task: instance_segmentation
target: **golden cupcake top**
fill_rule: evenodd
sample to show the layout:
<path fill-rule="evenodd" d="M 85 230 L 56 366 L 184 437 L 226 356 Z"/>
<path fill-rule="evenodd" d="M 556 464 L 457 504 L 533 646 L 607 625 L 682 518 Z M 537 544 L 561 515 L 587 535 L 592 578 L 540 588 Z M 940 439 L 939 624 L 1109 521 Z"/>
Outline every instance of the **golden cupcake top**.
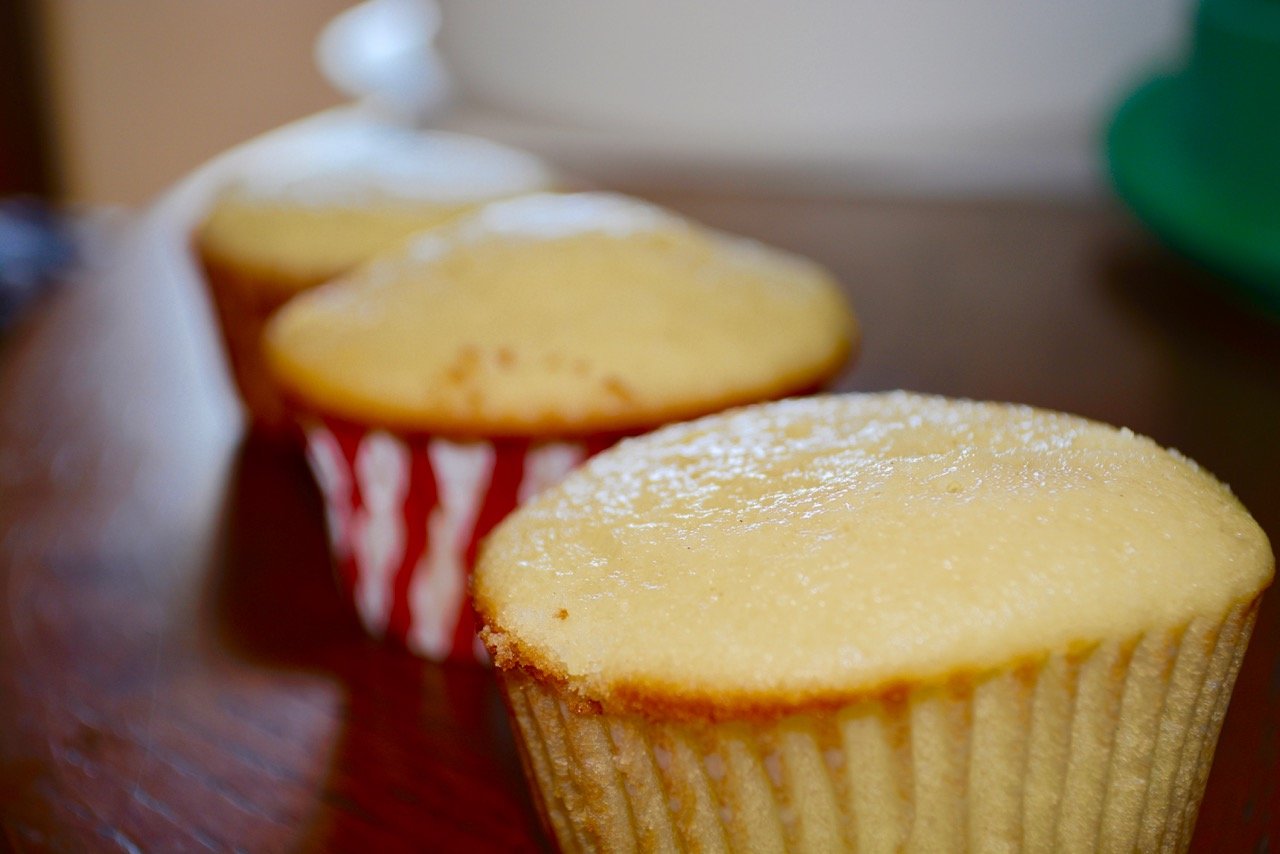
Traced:
<path fill-rule="evenodd" d="M 637 429 L 814 387 L 841 367 L 857 336 L 853 317 L 828 273 L 806 260 L 701 227 L 655 206 L 614 194 L 536 194 L 493 204 L 457 222 L 414 239 L 406 249 L 290 302 L 267 329 L 266 350 L 275 378 L 292 398 L 324 414 L 406 429 L 460 435 L 568 435 Z"/>
<path fill-rule="evenodd" d="M 893 393 L 810 398 L 744 408 L 625 441 L 525 505 L 490 535 L 476 570 L 473 589 L 487 644 L 501 668 L 523 667 L 616 711 L 747 713 L 834 702 L 1034 661 L 1049 653 L 1088 649 L 1102 640 L 1131 638 L 1150 628 L 1172 628 L 1250 600 L 1271 580 L 1274 561 L 1265 535 L 1228 489 L 1189 460 L 1138 435 L 1072 416 L 1023 407 Z"/>
<path fill-rule="evenodd" d="M 244 166 L 214 203 L 196 234 L 196 243 L 207 260 L 263 276 L 266 285 L 288 291 L 331 278 L 424 229 L 441 224 L 488 201 L 549 189 L 554 184 L 549 168 L 533 156 L 484 139 L 442 132 L 419 130 L 361 120 L 351 120 L 316 127 L 287 138 Z"/>

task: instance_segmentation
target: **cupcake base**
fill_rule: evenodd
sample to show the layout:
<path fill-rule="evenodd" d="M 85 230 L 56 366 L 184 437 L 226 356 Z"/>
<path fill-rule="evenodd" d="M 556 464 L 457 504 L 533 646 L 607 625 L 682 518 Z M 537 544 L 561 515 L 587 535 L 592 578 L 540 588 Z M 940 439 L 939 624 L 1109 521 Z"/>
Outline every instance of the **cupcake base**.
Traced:
<path fill-rule="evenodd" d="M 270 377 L 262 346 L 262 337 L 270 317 L 292 296 L 292 289 L 265 285 L 258 278 L 204 258 L 201 263 L 219 327 L 230 372 L 253 429 L 261 435 L 301 442 L 301 432 L 296 426 L 286 403 Z"/>
<path fill-rule="evenodd" d="M 1235 606 L 1224 618 L 1200 618 L 1183 627 L 1104 644 L 987 675 L 907 688 L 829 710 L 796 713 L 776 718 L 709 722 L 653 719 L 590 710 L 520 669 L 504 672 L 503 682 L 526 768 L 544 823 L 564 851 L 1029 851 L 1186 851 L 1230 694 L 1256 614 L 1256 601 Z"/>
<path fill-rule="evenodd" d="M 584 460 L 618 440 L 614 434 L 570 440 L 493 439 L 456 440 L 425 434 L 401 435 L 329 419 L 309 422 L 305 429 L 308 459 L 325 501 L 330 545 L 339 581 L 368 632 L 431 660 L 489 661 L 476 635 L 476 623 L 467 595 L 468 580 L 480 540 L 521 502 L 556 482 Z"/>

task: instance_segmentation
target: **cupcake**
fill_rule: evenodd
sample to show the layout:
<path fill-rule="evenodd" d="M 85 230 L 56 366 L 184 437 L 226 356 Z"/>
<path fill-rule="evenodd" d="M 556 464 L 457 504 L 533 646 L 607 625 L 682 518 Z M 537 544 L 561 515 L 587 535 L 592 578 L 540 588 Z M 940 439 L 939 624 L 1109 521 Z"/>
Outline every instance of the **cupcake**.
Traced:
<path fill-rule="evenodd" d="M 856 340 L 855 322 L 830 276 L 809 261 L 703 228 L 652 205 L 611 194 L 537 194 L 494 204 L 410 241 L 404 249 L 291 301 L 269 324 L 264 346 L 271 371 L 306 432 L 309 456 L 324 493 L 337 568 L 367 629 L 433 659 L 483 656 L 465 600 L 466 579 L 479 539 L 516 505 L 619 437 L 736 405 L 812 390 L 839 371 Z"/>
<path fill-rule="evenodd" d="M 537 804 L 562 850 L 1154 851 L 1186 849 L 1229 695 L 1273 561 L 1266 536 L 1228 490 L 1192 462 L 1130 432 L 1033 408 L 891 393 L 808 398 L 747 407 L 624 441 L 523 506 L 492 533 L 475 568 L 474 597 L 485 642 L 499 670 Z"/>
<path fill-rule="evenodd" d="M 195 250 L 205 272 L 235 382 L 254 425 L 265 433 L 286 432 L 289 418 L 266 373 L 259 342 L 267 319 L 284 303 L 298 293 L 337 276 L 419 232 L 451 220 L 485 202 L 551 187 L 550 172 L 534 157 L 481 139 L 354 120 L 315 127 L 277 144 L 238 174 L 218 197 L 194 235 Z"/>

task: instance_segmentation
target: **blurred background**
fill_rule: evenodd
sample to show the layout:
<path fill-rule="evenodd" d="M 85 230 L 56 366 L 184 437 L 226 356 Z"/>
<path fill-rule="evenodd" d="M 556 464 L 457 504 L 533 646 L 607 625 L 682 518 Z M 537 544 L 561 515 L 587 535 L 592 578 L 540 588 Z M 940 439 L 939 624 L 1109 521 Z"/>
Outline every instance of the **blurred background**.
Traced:
<path fill-rule="evenodd" d="M 288 122 L 362 96 L 417 122 L 477 131 L 533 149 L 572 169 L 612 184 L 657 180 L 746 181 L 780 189 L 948 193 L 1084 194 L 1100 191 L 1098 132 L 1117 100 L 1143 73 L 1179 54 L 1192 10 L 1187 0 L 1079 0 L 1069 3 L 983 0 L 947 4 L 928 0 L 813 0 L 800 9 L 781 0 L 651 0 L 645 3 L 473 0 L 375 0 L 361 5 L 333 0 L 0 0 L 0 56 L 5 65 L 0 125 L 0 193 L 33 192 L 76 204 L 140 206 L 218 152 Z"/>
<path fill-rule="evenodd" d="M 1270 153 L 1280 134 L 1280 6 L 1269 0 L 1075 0 L 1069 4 L 1019 0 L 808 0 L 801 9 L 783 0 L 649 0 L 643 4 L 556 0 L 522 3 L 485 0 L 0 0 L 0 321 L 73 252 L 65 215 L 143 209 L 198 172 L 207 188 L 225 154 L 317 115 L 351 111 L 401 123 L 481 135 L 538 153 L 578 183 L 648 194 L 701 189 L 750 195 L 868 198 L 1107 200 L 1114 190 L 1165 244 L 1219 273 L 1255 305 L 1280 315 L 1279 162 Z"/>

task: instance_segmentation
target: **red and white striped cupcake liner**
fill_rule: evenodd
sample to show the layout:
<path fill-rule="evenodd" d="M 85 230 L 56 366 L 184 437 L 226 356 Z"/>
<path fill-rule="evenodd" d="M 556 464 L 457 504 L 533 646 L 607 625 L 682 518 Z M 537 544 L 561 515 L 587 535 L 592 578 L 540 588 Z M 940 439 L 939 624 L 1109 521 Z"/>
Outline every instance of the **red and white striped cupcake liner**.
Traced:
<path fill-rule="evenodd" d="M 434 660 L 488 660 L 475 634 L 476 626 L 467 594 L 468 579 L 480 540 L 526 498 L 555 483 L 584 460 L 617 441 L 614 435 L 554 441 L 521 439 L 456 440 L 428 435 L 402 435 L 326 419 L 305 426 L 308 461 L 324 495 L 331 548 L 339 583 L 351 599 L 365 628 L 374 636 L 402 644 L 416 654 Z"/>

